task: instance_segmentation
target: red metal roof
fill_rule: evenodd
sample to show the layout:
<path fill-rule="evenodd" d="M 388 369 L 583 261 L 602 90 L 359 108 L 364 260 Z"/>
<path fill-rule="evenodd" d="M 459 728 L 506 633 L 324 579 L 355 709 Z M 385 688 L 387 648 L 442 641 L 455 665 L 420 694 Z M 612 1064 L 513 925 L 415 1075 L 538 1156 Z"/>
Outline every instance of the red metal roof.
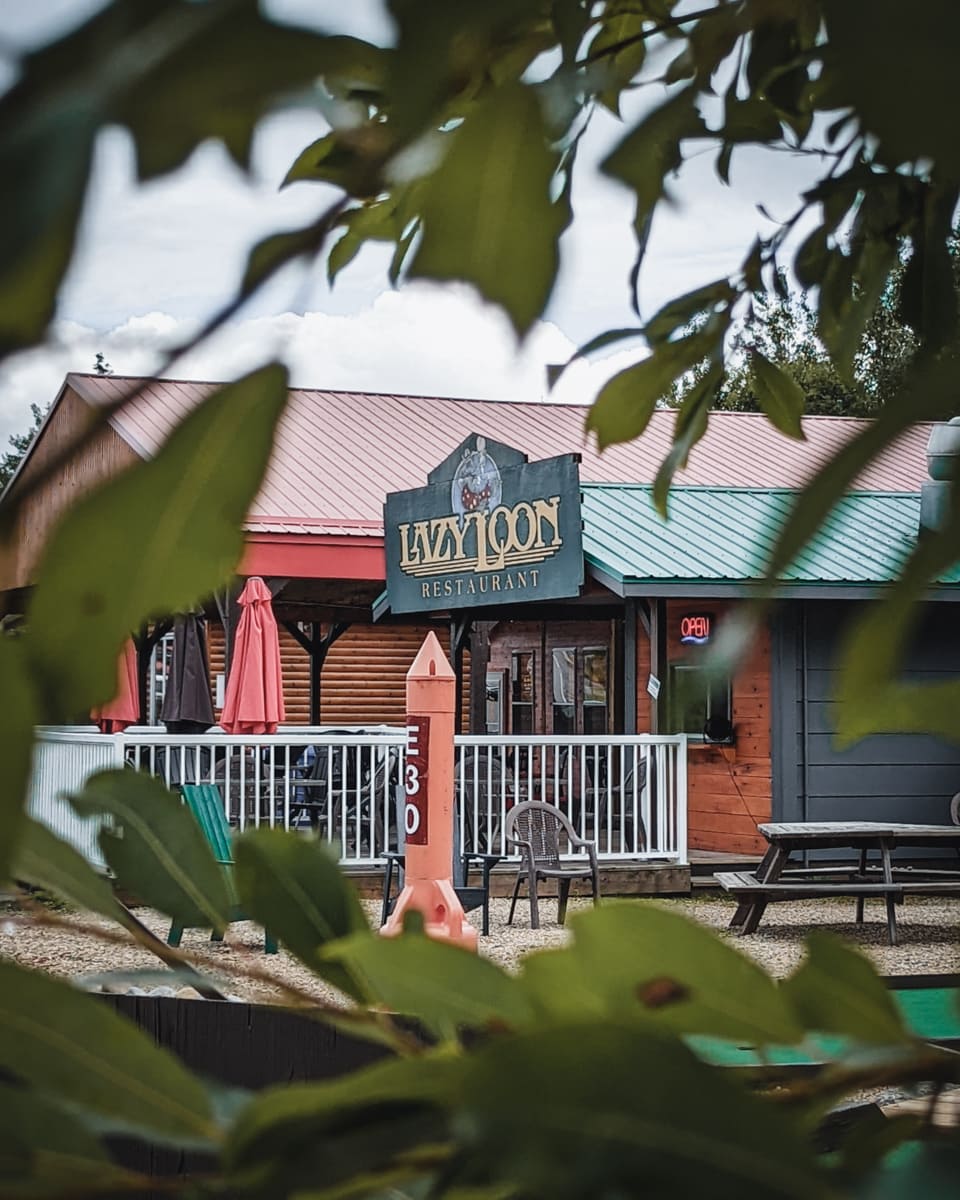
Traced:
<path fill-rule="evenodd" d="M 656 411 L 643 437 L 600 453 L 583 430 L 588 406 L 484 401 L 301 389 L 293 389 L 278 434 L 270 469 L 247 522 L 248 530 L 270 534 L 319 534 L 351 538 L 382 538 L 382 506 L 385 493 L 425 485 L 427 473 L 473 432 L 519 447 L 533 460 L 571 452 L 582 454 L 581 479 L 598 483 L 651 483 L 670 446 L 675 413 L 671 410 Z M 758 413 L 712 413 L 708 432 L 677 479 L 677 484 L 765 488 L 799 486 L 867 422 L 851 418 L 807 416 L 802 423 L 807 439 L 803 444 L 783 437 Z M 140 456 L 151 457 L 172 429 L 217 384 L 171 380 L 147 382 L 142 394 L 111 420 L 116 431 Z M 856 489 L 889 492 L 917 491 L 926 476 L 925 449 L 930 426 L 918 424 L 861 475 Z M 70 374 L 66 383 L 94 407 L 118 399 L 135 381 L 123 377 Z"/>

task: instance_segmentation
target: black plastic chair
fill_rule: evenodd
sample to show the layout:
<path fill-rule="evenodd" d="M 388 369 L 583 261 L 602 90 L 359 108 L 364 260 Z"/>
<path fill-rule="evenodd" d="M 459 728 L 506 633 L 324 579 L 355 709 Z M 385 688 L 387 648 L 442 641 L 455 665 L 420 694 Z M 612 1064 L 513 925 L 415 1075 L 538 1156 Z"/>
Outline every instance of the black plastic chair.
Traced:
<path fill-rule="evenodd" d="M 513 891 L 507 924 L 511 925 L 521 885 L 525 878 L 528 885 L 532 929 L 539 929 L 539 910 L 537 886 L 539 880 L 556 879 L 558 888 L 558 924 L 564 924 L 570 887 L 573 879 L 591 879 L 593 904 L 600 900 L 598 859 L 594 844 L 579 837 L 570 821 L 556 806 L 539 801 L 526 801 L 511 809 L 507 816 L 506 831 L 507 842 L 520 850 L 521 859 Z M 563 835 L 571 848 L 584 850 L 588 861 L 583 865 L 562 862 L 560 856 Z"/>

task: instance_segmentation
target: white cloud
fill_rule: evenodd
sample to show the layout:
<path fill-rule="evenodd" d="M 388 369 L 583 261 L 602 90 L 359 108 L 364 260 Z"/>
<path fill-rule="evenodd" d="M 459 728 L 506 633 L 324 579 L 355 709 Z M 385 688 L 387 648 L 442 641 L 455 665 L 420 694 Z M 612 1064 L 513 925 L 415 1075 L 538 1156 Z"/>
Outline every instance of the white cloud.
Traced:
<path fill-rule="evenodd" d="M 625 101 L 625 122 L 598 111 L 580 147 L 574 198 L 576 219 L 563 240 L 561 273 L 547 313 L 517 355 L 506 318 L 462 289 L 443 291 L 418 284 L 396 293 L 385 290 L 388 252 L 377 246 L 364 249 L 329 289 L 321 270 L 286 269 L 217 340 L 176 367 L 182 377 L 230 378 L 275 353 L 283 353 L 300 385 L 386 391 L 537 400 L 545 394 L 544 364 L 564 361 L 577 344 L 607 329 L 634 324 L 627 281 L 635 252 L 632 192 L 604 177 L 598 167 L 613 145 L 663 93 L 655 86 L 641 89 Z M 220 146 L 203 145 L 179 173 L 139 188 L 135 182 L 130 138 L 119 129 L 107 130 L 98 143 L 93 184 L 84 213 L 78 252 L 61 290 L 53 344 L 0 364 L 0 443 L 29 424 L 29 403 L 48 404 L 68 369 L 91 370 L 95 353 L 102 350 L 118 372 L 138 374 L 154 369 L 160 351 L 228 299 L 240 278 L 250 244 L 278 229 L 302 226 L 323 210 L 333 192 L 302 183 L 280 191 L 278 186 L 294 157 L 325 129 L 319 113 L 299 109 L 263 121 L 254 142 L 252 179 L 244 179 Z M 716 179 L 712 155 L 692 157 L 669 188 L 676 204 L 658 211 L 643 271 L 641 301 L 645 317 L 673 297 L 737 267 L 758 230 L 774 228 L 755 208 L 759 199 L 782 220 L 821 168 L 819 162 L 743 147 L 733 156 L 733 188 L 723 188 Z M 391 25 L 382 0 L 269 0 L 279 18 L 389 41 Z M 0 2 L 18 13 L 9 31 L 16 44 L 35 44 L 70 19 L 96 8 L 103 0 L 37 0 L 29 5 Z M 594 367 L 579 363 L 566 376 L 554 398 L 586 400 L 625 357 L 619 354 Z"/>
<path fill-rule="evenodd" d="M 173 377 L 216 380 L 233 378 L 276 356 L 288 364 L 294 386 L 505 400 L 587 402 L 611 373 L 634 358 L 631 353 L 617 353 L 595 363 L 576 362 L 547 397 L 546 364 L 566 362 L 577 347 L 554 323 L 539 322 L 519 349 L 504 313 L 480 300 L 470 289 L 417 283 L 398 291 L 382 293 L 366 308 L 349 316 L 317 312 L 260 316 L 233 323 L 167 373 Z M 51 344 L 11 358 L 0 367 L 0 442 L 29 424 L 29 403 L 50 404 L 68 370 L 91 371 L 96 354 L 101 351 L 118 375 L 149 374 L 158 368 L 165 350 L 190 336 L 194 323 L 159 311 L 131 318 L 104 333 L 70 320 L 57 322 Z"/>

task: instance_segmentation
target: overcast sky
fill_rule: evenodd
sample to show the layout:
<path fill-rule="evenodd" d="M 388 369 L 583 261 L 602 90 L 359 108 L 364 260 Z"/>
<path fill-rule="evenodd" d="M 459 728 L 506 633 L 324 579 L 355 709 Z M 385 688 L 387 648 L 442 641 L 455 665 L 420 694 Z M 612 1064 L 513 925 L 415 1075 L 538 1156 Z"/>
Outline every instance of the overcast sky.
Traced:
<path fill-rule="evenodd" d="M 216 340 L 172 371 L 182 378 L 226 379 L 277 354 L 287 359 L 296 385 L 338 389 L 527 400 L 545 398 L 545 364 L 562 361 L 581 343 L 605 328 L 633 323 L 626 280 L 634 254 L 631 193 L 598 175 L 595 166 L 626 128 L 603 112 L 592 121 L 581 156 L 573 227 L 563 238 L 561 276 L 547 315 L 519 350 L 504 315 L 482 302 L 467 288 L 417 284 L 392 291 L 386 279 L 387 252 L 365 249 L 329 290 L 320 271 L 287 270 Z M 180 173 L 144 187 L 136 186 L 130 142 L 123 130 L 107 130 L 98 144 L 93 187 L 84 216 L 79 252 L 63 288 L 51 344 L 0 364 L 0 443 L 29 424 L 29 403 L 49 404 L 68 370 L 90 370 L 100 350 L 119 374 L 140 374 L 154 367 L 160 347 L 181 339 L 191 327 L 230 295 L 241 274 L 248 245 L 267 232 L 302 224 L 328 203 L 326 190 L 302 183 L 280 192 L 277 187 L 296 154 L 325 130 L 318 115 L 302 111 L 264 121 L 254 145 L 254 180 L 245 179 L 216 144 L 201 147 Z M 674 205 L 656 219 L 643 277 L 642 308 L 647 315 L 664 301 L 737 266 L 754 230 L 773 228 L 756 209 L 758 199 L 775 217 L 787 217 L 816 172 L 809 161 L 744 149 L 734 156 L 731 188 L 722 187 L 713 171 L 712 154 L 691 158 L 673 187 Z M 386 43 L 392 34 L 379 0 L 273 0 L 266 6 L 279 16 L 334 32 L 348 32 Z M 3 45 L 35 46 L 100 6 L 95 0 L 0 0 Z M 589 401 L 602 379 L 630 359 L 621 354 L 569 372 L 553 399 Z M 648 106 L 657 96 L 651 87 L 638 102 Z"/>

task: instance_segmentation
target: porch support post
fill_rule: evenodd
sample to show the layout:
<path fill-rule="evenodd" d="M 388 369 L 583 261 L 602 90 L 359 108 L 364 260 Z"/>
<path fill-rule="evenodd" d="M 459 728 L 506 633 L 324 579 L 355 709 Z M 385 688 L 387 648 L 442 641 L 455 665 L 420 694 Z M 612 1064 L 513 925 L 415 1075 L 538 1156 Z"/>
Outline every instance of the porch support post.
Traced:
<path fill-rule="evenodd" d="M 215 601 L 224 631 L 224 677 L 228 678 L 237 624 L 240 616 L 240 609 L 237 601 L 241 587 L 239 580 L 235 580 L 230 586 L 215 593 Z"/>
<path fill-rule="evenodd" d="M 450 645 L 456 686 L 454 724 L 455 733 L 460 733 L 462 729 L 463 713 L 463 659 L 464 649 L 470 639 L 471 627 L 472 622 L 470 616 L 459 616 L 453 615 L 451 619 L 450 634 Z M 485 681 L 485 670 L 483 676 Z"/>
<path fill-rule="evenodd" d="M 625 734 L 634 734 L 637 730 L 637 644 L 638 604 L 635 598 L 629 597 L 625 599 L 624 614 L 623 661 L 622 677 L 623 681 L 623 726 Z"/>
<path fill-rule="evenodd" d="M 321 724 L 321 688 L 322 672 L 326 657 L 331 647 L 350 627 L 350 622 L 333 622 L 324 635 L 322 631 L 322 625 L 318 622 L 311 623 L 311 632 L 309 636 L 302 631 L 296 623 L 283 620 L 280 623 L 310 657 L 310 724 L 315 725 Z"/>
<path fill-rule="evenodd" d="M 668 702 L 667 692 L 668 680 L 667 620 L 665 599 L 660 598 L 650 601 L 650 630 L 651 672 L 660 682 L 659 696 L 651 699 L 651 732 L 655 734 L 665 732 L 667 724 Z"/>

